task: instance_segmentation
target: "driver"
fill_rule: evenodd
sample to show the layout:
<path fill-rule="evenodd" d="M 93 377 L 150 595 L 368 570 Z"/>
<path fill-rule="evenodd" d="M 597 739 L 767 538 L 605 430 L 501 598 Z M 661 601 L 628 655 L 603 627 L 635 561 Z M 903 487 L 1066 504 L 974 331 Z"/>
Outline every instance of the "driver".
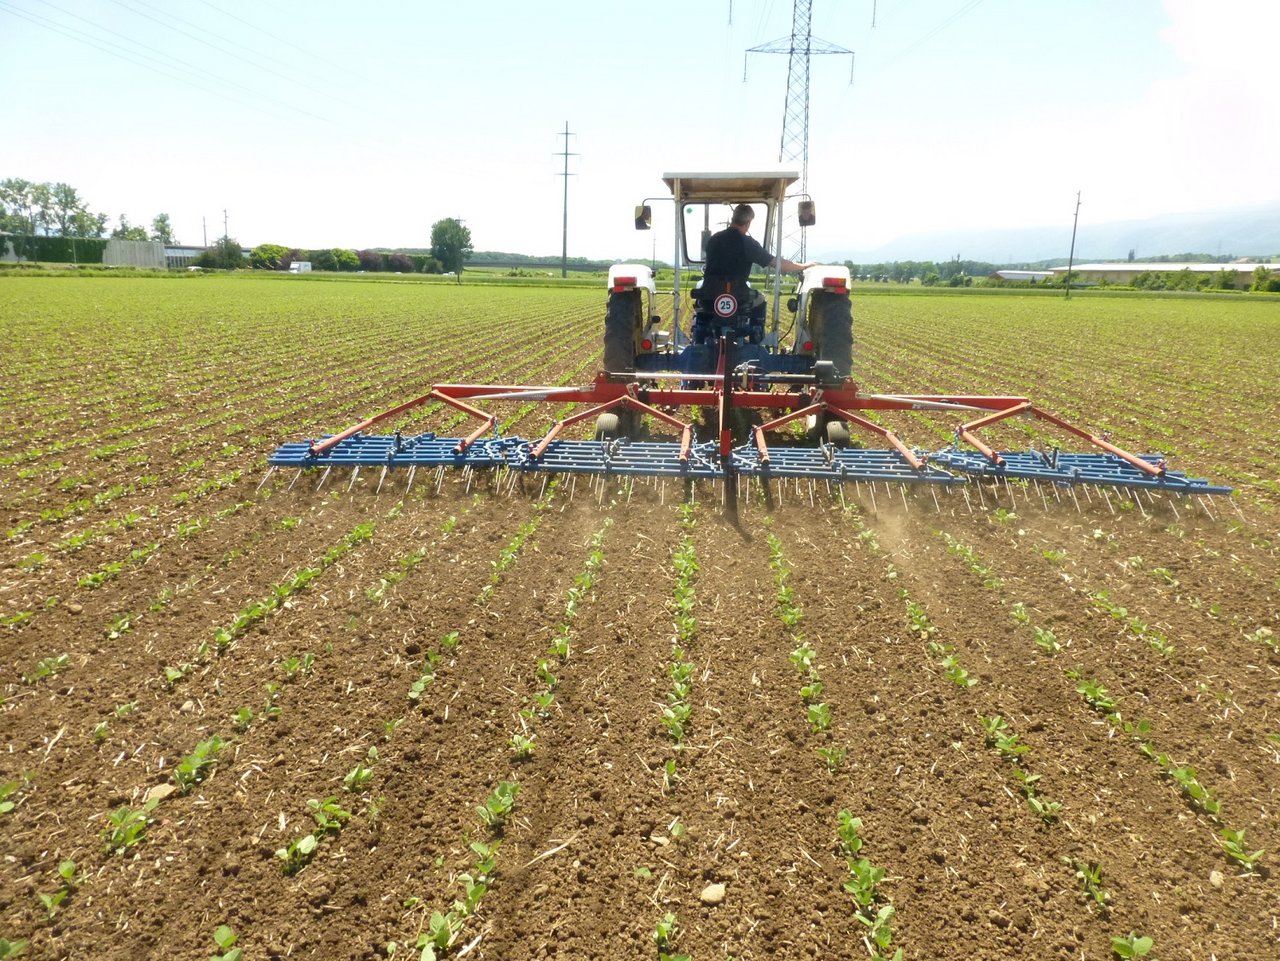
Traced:
<path fill-rule="evenodd" d="M 735 289 L 746 283 L 753 264 L 766 268 L 773 267 L 777 259 L 766 251 L 762 245 L 748 234 L 755 212 L 749 204 L 739 204 L 734 209 L 729 226 L 713 235 L 707 242 L 705 273 L 706 277 L 723 278 L 731 282 Z M 800 272 L 816 264 L 814 262 L 796 263 L 781 257 L 781 268 L 783 273 Z M 759 291 L 753 291 L 752 301 L 763 298 Z"/>

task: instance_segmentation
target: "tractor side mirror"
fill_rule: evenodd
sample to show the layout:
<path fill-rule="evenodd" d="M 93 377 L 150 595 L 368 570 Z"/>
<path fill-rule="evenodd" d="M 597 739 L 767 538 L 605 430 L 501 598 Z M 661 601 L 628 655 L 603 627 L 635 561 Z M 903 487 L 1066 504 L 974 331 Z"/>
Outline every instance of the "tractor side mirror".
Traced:
<path fill-rule="evenodd" d="M 797 219 L 800 226 L 804 227 L 813 226 L 816 222 L 816 205 L 812 200 L 799 201 L 797 212 Z"/>
<path fill-rule="evenodd" d="M 640 230 L 646 230 L 651 229 L 652 221 L 652 207 L 649 205 L 639 205 L 635 207 L 634 215 L 635 221 L 635 229 Z"/>
<path fill-rule="evenodd" d="M 798 309 L 798 298 L 792 297 L 787 300 L 786 305 L 788 310 L 793 313 L 796 313 Z"/>

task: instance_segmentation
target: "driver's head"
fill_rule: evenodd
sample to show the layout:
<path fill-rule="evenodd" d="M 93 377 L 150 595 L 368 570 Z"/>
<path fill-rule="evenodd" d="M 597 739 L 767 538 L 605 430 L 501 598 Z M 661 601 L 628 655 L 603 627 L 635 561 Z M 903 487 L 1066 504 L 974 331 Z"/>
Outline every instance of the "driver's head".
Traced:
<path fill-rule="evenodd" d="M 749 227 L 754 219 L 755 213 L 753 208 L 748 204 L 739 204 L 734 209 L 731 221 L 731 225 L 737 227 Z"/>

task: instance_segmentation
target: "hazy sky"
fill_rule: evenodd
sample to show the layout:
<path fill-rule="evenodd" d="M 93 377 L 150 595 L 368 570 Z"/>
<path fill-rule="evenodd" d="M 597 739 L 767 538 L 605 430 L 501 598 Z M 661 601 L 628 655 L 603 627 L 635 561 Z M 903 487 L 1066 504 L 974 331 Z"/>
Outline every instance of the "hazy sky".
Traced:
<path fill-rule="evenodd" d="M 478 249 L 557 255 L 561 249 L 564 127 L 570 125 L 569 253 L 597 257 L 671 256 L 669 219 L 659 207 L 654 234 L 635 234 L 631 206 L 664 193 L 663 171 L 776 168 L 787 79 L 787 56 L 751 54 L 744 71 L 745 49 L 789 36 L 793 4 L 780 0 L 574 0 L 254 3 L 216 0 L 0 0 L 0 53 L 7 84 L 0 106 L 0 176 L 72 183 L 95 210 L 143 223 L 165 210 L 185 243 L 221 235 L 225 208 L 231 235 L 247 246 L 270 241 L 298 247 L 426 246 L 432 222 L 448 215 L 465 219 Z M 810 253 L 840 259 L 903 235 L 938 229 L 1069 224 L 1080 189 L 1082 224 L 1251 205 L 1280 200 L 1280 133 L 1274 45 L 1274 0 L 813 0 L 813 36 L 857 52 L 851 75 L 848 56 L 812 58 L 809 183 L 820 221 L 809 235 Z"/>

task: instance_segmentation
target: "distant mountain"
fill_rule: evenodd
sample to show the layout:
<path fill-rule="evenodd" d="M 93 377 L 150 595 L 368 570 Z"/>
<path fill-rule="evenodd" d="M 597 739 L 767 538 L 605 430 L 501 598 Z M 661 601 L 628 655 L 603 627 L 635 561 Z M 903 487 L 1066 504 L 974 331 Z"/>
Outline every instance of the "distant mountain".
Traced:
<path fill-rule="evenodd" d="M 1097 224 L 1081 223 L 1076 241 L 1075 262 L 1125 259 L 1132 248 L 1138 260 L 1166 254 L 1196 252 L 1238 257 L 1263 257 L 1280 255 L 1280 205 L 1272 204 L 1257 209 L 1164 215 L 1147 219 Z M 900 260 L 926 260 L 941 261 L 955 258 L 1000 263 L 1029 263 L 1057 259 L 1065 263 L 1071 240 L 1071 224 L 1048 227 L 1008 228 L 967 231 L 953 230 L 904 236 L 874 249 L 852 252 L 833 249 L 815 251 L 815 256 L 868 264 Z"/>

